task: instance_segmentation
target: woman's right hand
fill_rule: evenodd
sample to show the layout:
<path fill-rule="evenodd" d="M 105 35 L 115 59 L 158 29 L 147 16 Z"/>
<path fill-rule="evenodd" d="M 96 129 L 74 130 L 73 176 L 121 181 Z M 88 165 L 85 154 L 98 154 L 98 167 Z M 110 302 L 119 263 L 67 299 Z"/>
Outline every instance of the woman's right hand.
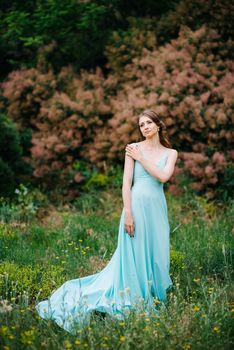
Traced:
<path fill-rule="evenodd" d="M 135 230 L 133 217 L 131 213 L 125 213 L 124 228 L 125 226 L 126 233 L 128 233 L 130 237 L 134 237 L 134 230 Z"/>

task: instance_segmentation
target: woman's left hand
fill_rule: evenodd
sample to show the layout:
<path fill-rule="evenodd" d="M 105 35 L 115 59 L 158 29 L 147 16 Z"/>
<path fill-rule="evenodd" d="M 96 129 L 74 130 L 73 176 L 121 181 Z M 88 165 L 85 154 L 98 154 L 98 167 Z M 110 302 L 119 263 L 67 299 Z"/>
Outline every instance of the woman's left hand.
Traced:
<path fill-rule="evenodd" d="M 125 149 L 126 150 L 126 154 L 131 157 L 135 160 L 140 161 L 143 157 L 142 152 L 140 150 L 138 145 L 132 146 L 134 145 L 127 145 Z"/>

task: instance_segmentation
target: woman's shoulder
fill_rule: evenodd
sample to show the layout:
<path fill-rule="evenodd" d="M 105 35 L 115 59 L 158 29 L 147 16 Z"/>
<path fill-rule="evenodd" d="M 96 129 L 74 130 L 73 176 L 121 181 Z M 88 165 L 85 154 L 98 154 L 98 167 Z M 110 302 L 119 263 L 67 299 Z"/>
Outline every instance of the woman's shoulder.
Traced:
<path fill-rule="evenodd" d="M 177 153 L 179 152 L 175 149 L 171 148 L 164 148 L 167 150 L 172 153 Z"/>
<path fill-rule="evenodd" d="M 169 154 L 169 155 L 173 155 L 173 158 L 174 156 L 176 160 L 178 156 L 178 151 L 175 149 L 169 148 L 167 149 Z"/>

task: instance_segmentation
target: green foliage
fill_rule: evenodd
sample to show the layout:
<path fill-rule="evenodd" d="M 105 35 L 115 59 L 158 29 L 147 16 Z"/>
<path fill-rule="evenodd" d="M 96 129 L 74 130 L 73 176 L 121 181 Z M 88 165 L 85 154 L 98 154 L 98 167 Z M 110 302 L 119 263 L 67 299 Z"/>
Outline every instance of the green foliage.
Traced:
<path fill-rule="evenodd" d="M 0 263 L 0 293 L 3 298 L 19 298 L 21 294 L 25 293 L 31 301 L 40 295 L 40 298 L 44 298 L 50 294 L 54 288 L 58 287 L 64 280 L 64 269 L 59 266 L 53 265 L 41 267 L 42 266 L 20 266 L 12 262 L 7 261 Z"/>
<path fill-rule="evenodd" d="M 11 168 L 0 158 L 0 194 L 3 196 L 11 196 L 13 192 L 15 185 L 15 177 L 13 172 Z"/>
<path fill-rule="evenodd" d="M 124 321 L 120 321 L 106 315 L 104 319 L 94 314 L 87 325 L 82 329 L 78 329 L 75 336 L 63 331 L 52 322 L 41 319 L 35 310 L 35 302 L 45 299 L 66 280 L 97 272 L 104 268 L 113 253 L 117 243 L 118 216 L 119 201 L 115 202 L 117 194 L 102 192 L 95 192 L 103 206 L 97 206 L 90 193 L 84 193 L 91 198 L 85 212 L 73 211 L 71 207 L 64 211 L 51 212 L 48 219 L 54 215 L 53 224 L 48 220 L 41 225 L 28 225 L 27 233 L 5 224 L 0 224 L 0 248 L 5 250 L 4 254 L 0 253 L 2 260 L 0 264 L 0 348 L 21 349 L 29 348 L 55 350 L 74 349 L 78 348 L 95 350 L 101 348 L 118 349 L 122 348 L 149 349 L 188 349 L 192 348 L 229 349 L 232 341 L 231 335 L 233 307 L 232 297 L 233 283 L 232 263 L 233 259 L 231 250 L 233 219 L 233 207 L 216 207 L 203 198 L 189 194 L 179 197 L 167 194 L 171 224 L 170 271 L 173 283 L 172 289 L 168 290 L 166 304 L 162 304 L 155 298 L 155 304 L 160 312 L 158 317 L 146 315 L 143 310 L 138 316 L 134 309 Z M 27 249 L 23 260 L 21 253 Z"/>
<path fill-rule="evenodd" d="M 171 275 L 178 275 L 184 267 L 185 259 L 185 254 L 176 250 L 177 249 L 171 249 L 170 252 L 170 265 Z"/>
<path fill-rule="evenodd" d="M 17 235 L 15 231 L 11 226 L 7 225 L 4 223 L 0 222 L 0 238 L 6 238 L 14 239 L 18 236 Z"/>
<path fill-rule="evenodd" d="M 15 192 L 17 196 L 16 203 L 17 203 L 17 207 L 20 213 L 21 220 L 25 221 L 29 220 L 33 217 L 34 217 L 36 213 L 37 207 L 32 200 L 30 193 L 27 187 L 26 187 L 22 184 L 20 184 L 19 188 L 16 189 Z"/>
<path fill-rule="evenodd" d="M 105 54 L 108 60 L 107 67 L 111 69 L 117 73 L 120 73 L 124 66 L 133 61 L 135 57 L 139 57 L 142 53 L 143 49 L 152 50 L 156 48 L 156 43 L 155 26 L 153 20 L 146 18 L 147 19 L 142 18 L 138 19 L 133 17 L 128 18 L 129 26 L 127 30 L 120 29 L 113 32 L 105 48 Z"/>
<path fill-rule="evenodd" d="M 112 187 L 120 189 L 122 188 L 123 176 L 123 169 L 122 165 L 117 164 L 115 165 L 113 167 L 113 165 L 108 168 L 108 175 L 110 180 L 109 180 Z"/>
<path fill-rule="evenodd" d="M 14 193 L 14 189 L 19 182 L 22 175 L 26 173 L 29 169 L 27 165 L 23 160 L 23 152 L 20 141 L 20 135 L 12 121 L 3 115 L 0 115 L 0 128 L 1 132 L 0 145 L 0 196 L 6 196 L 12 197 Z"/>
<path fill-rule="evenodd" d="M 3 54 L 0 62 L 3 76 L 10 69 L 20 67 L 22 63 L 28 67 L 32 67 L 36 65 L 38 59 L 40 60 L 43 53 L 46 58 L 47 63 L 58 70 L 62 67 L 72 63 L 78 69 L 95 67 L 96 65 L 105 63 L 104 48 L 112 31 L 118 29 L 125 29 L 128 25 L 126 18 L 129 16 L 135 16 L 139 17 L 148 16 L 159 16 L 164 13 L 173 8 L 177 0 L 163 1 L 155 1 L 151 0 L 143 1 L 129 1 L 117 0 L 113 1 L 101 0 L 91 1 L 61 0 L 54 0 L 50 1 L 33 1 L 22 4 L 18 2 L 14 2 L 9 6 L 0 5 L 0 49 Z M 48 48 L 52 43 L 52 47 L 48 50 Z"/>
<path fill-rule="evenodd" d="M 89 179 L 83 187 L 85 189 L 90 189 L 91 187 L 98 188 L 102 188 L 107 186 L 109 182 L 109 179 L 107 175 L 101 173 L 97 173 L 97 172 L 93 174 L 92 175 L 90 179 Z"/>
<path fill-rule="evenodd" d="M 5 59 L 14 67 L 18 67 L 21 60 L 29 66 L 35 66 L 36 62 L 36 52 L 41 46 L 50 44 L 51 42 L 55 43 L 52 52 L 49 52 L 47 58 L 54 68 L 59 69 L 63 66 L 72 63 L 76 65 L 78 69 L 81 67 L 90 67 L 94 65 L 103 58 L 102 53 L 105 43 L 111 29 L 117 25 L 118 21 L 115 17 L 115 13 L 108 4 L 99 4 L 95 2 L 83 2 L 72 0 L 58 1 L 60 0 L 55 0 L 47 2 L 41 1 L 35 5 L 34 9 L 22 9 L 18 6 L 13 10 L 10 9 L 1 15 L 2 24 L 0 28 L 1 33 L 2 49 L 9 52 Z"/>
<path fill-rule="evenodd" d="M 189 26 L 194 31 L 204 24 L 211 28 L 215 29 L 222 37 L 225 41 L 233 37 L 233 28 L 232 24 L 233 20 L 233 8 L 232 3 L 228 0 L 196 0 L 192 1 L 188 0 L 181 0 L 175 7 L 175 8 L 162 15 L 160 19 L 155 22 L 157 40 L 160 45 L 164 44 L 177 37 L 181 27 L 183 25 Z M 233 52 L 230 49 L 230 58 Z"/>
<path fill-rule="evenodd" d="M 7 198 L 0 197 L 0 219 L 4 222 L 9 222 L 18 221 L 28 222 L 34 219 L 36 215 L 38 208 L 48 205 L 48 200 L 46 196 L 42 192 L 37 189 L 30 190 L 21 183 L 18 188 L 15 189 L 15 195 L 14 200 L 10 200 Z"/>
<path fill-rule="evenodd" d="M 220 181 L 220 185 L 217 191 L 217 198 L 222 201 L 227 202 L 234 199 L 234 164 L 230 162 L 229 162 L 225 168 L 224 171 L 224 173 Z"/>

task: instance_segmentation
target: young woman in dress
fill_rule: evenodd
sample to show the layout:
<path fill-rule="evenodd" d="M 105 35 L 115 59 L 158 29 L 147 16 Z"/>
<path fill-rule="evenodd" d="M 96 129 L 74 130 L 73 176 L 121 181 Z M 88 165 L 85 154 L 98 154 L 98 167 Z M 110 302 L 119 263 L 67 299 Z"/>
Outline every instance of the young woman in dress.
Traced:
<path fill-rule="evenodd" d="M 142 302 L 146 310 L 153 307 L 155 298 L 161 302 L 166 301 L 166 291 L 173 284 L 169 274 L 170 260 L 169 239 L 170 229 L 168 219 L 167 205 L 163 189 L 163 184 L 170 179 L 173 173 L 178 154 L 171 146 L 167 138 L 165 125 L 154 111 L 146 110 L 139 117 L 138 121 L 141 134 L 145 139 L 141 142 L 127 145 L 126 150 L 122 190 L 123 200 L 123 207 L 118 230 L 118 242 L 117 247 L 112 257 L 104 269 L 95 274 L 67 281 L 61 286 L 46 300 L 42 301 L 35 306 L 41 318 L 54 320 L 58 325 L 69 332 L 73 332 L 87 320 L 92 312 L 101 312 L 121 319 L 126 315 L 125 311 L 138 307 Z"/>

